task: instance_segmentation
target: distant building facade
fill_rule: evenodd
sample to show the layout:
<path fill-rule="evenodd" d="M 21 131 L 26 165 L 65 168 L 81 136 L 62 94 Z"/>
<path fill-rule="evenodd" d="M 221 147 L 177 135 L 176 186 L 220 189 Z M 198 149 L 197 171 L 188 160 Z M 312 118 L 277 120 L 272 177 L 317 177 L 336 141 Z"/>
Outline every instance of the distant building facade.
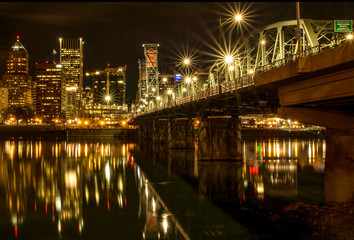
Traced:
<path fill-rule="evenodd" d="M 92 94 L 92 105 L 86 105 L 85 109 L 86 113 L 90 113 L 91 116 L 94 116 L 118 118 L 122 117 L 122 114 L 127 114 L 126 93 L 126 66 L 123 67 L 111 68 L 109 66 L 103 70 L 90 73 L 86 73 L 86 76 L 91 78 L 92 86 L 90 92 L 85 93 L 85 95 Z"/>
<path fill-rule="evenodd" d="M 78 116 L 81 106 L 81 96 L 83 88 L 83 46 L 84 42 L 83 42 L 82 38 L 72 39 L 67 39 L 59 38 L 60 46 L 60 64 L 62 65 L 65 72 L 66 84 L 67 103 L 66 114 L 68 118 L 74 118 Z"/>
<path fill-rule="evenodd" d="M 48 62 L 44 64 L 36 64 L 36 83 L 35 112 L 36 116 L 42 118 L 44 121 L 49 122 L 56 119 L 61 120 L 65 120 L 66 102 L 66 91 L 65 74 L 62 65 L 58 64 L 54 62 Z"/>
<path fill-rule="evenodd" d="M 0 118 L 1 120 L 4 116 L 4 112 L 8 107 L 8 92 L 7 88 L 0 88 Z"/>
<path fill-rule="evenodd" d="M 8 53 L 7 66 L 6 72 L 3 76 L 1 86 L 8 90 L 8 103 L 9 107 L 13 106 L 24 107 L 32 107 L 32 79 L 29 74 L 28 65 L 28 60 L 29 56 L 27 51 L 20 41 L 18 36 L 16 42 L 12 45 L 11 49 Z"/>

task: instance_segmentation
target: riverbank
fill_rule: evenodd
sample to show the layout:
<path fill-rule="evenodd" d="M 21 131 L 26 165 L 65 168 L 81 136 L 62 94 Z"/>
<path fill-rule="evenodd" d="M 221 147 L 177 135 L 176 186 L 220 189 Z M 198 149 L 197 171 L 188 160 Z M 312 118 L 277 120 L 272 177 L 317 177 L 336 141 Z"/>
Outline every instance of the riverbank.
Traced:
<path fill-rule="evenodd" d="M 282 213 L 274 215 L 267 219 L 276 225 L 285 223 L 289 226 L 294 226 L 301 227 L 304 231 L 300 237 L 300 239 L 313 240 L 349 240 L 354 239 L 354 203 L 348 203 L 326 204 L 320 204 L 316 202 L 312 203 L 297 202 L 284 206 Z"/>
<path fill-rule="evenodd" d="M 85 139 L 94 137 L 129 139 L 134 140 L 138 136 L 137 129 L 104 128 L 97 129 L 83 128 L 77 128 L 73 129 L 69 128 L 65 128 L 61 126 L 37 125 L 4 125 L 0 127 L 0 139 L 3 140 L 15 139 L 18 140 L 59 140 L 63 141 L 68 140 L 76 140 L 81 138 Z"/>

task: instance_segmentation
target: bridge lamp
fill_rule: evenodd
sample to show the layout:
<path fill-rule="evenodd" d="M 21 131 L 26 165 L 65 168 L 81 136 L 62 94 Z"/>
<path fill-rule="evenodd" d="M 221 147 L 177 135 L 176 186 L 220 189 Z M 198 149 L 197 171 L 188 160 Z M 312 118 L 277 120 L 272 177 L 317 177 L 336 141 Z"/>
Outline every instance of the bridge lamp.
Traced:
<path fill-rule="evenodd" d="M 185 81 L 187 82 L 185 83 L 190 83 L 191 82 L 191 78 L 189 77 L 187 77 Z"/>
<path fill-rule="evenodd" d="M 349 40 L 353 39 L 353 35 L 352 34 L 348 34 L 346 38 Z"/>
<path fill-rule="evenodd" d="M 236 15 L 235 16 L 235 21 L 240 22 L 242 19 L 243 18 L 242 15 L 238 14 Z"/>
<path fill-rule="evenodd" d="M 193 81 L 196 81 L 197 79 L 197 77 L 193 77 Z"/>
<path fill-rule="evenodd" d="M 167 77 L 163 78 L 163 82 L 167 82 L 167 78 L 165 78 Z"/>
<path fill-rule="evenodd" d="M 249 74 L 253 74 L 254 72 L 255 71 L 251 69 L 249 72 Z"/>
<path fill-rule="evenodd" d="M 171 95 L 172 94 L 172 90 L 170 88 L 167 92 L 167 94 Z"/>
<path fill-rule="evenodd" d="M 157 95 L 156 100 L 160 101 L 158 100 L 161 100 L 161 98 L 162 97 L 158 96 Z"/>
<path fill-rule="evenodd" d="M 230 66 L 229 69 L 230 71 L 234 71 L 234 66 Z"/>
<path fill-rule="evenodd" d="M 184 61 L 183 61 L 185 65 L 191 64 L 190 63 L 190 59 L 186 59 L 188 58 L 184 59 Z"/>
<path fill-rule="evenodd" d="M 233 57 L 229 55 L 228 54 L 225 58 L 225 62 L 227 63 L 231 63 L 233 61 Z"/>
<path fill-rule="evenodd" d="M 185 92 L 188 90 L 185 88 L 183 88 L 182 91 Z"/>
<path fill-rule="evenodd" d="M 154 88 L 152 88 L 152 91 L 155 92 L 157 90 Z"/>
<path fill-rule="evenodd" d="M 96 71 L 95 74 L 98 75 L 99 75 L 99 71 Z"/>
<path fill-rule="evenodd" d="M 266 43 L 265 40 L 262 40 L 261 43 L 263 45 Z"/>

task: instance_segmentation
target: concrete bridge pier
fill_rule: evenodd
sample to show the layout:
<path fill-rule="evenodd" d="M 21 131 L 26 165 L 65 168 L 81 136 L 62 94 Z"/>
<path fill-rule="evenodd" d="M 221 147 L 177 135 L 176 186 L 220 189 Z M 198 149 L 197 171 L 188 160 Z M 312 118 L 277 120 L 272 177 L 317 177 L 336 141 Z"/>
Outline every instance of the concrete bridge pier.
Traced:
<path fill-rule="evenodd" d="M 222 118 L 210 117 L 208 118 L 202 118 L 198 130 L 198 145 L 197 156 L 198 160 L 242 160 L 241 137 L 241 121 L 237 118 Z"/>
<path fill-rule="evenodd" d="M 325 187 L 324 192 L 325 202 L 349 202 L 354 201 L 354 149 L 353 145 L 354 139 L 354 129 L 339 129 L 327 128 L 327 140 L 325 175 Z"/>
<path fill-rule="evenodd" d="M 153 133 L 152 128 L 153 130 L 153 122 L 148 120 L 145 121 L 139 124 L 139 136 L 140 140 L 152 140 Z"/>
<path fill-rule="evenodd" d="M 167 134 L 167 147 L 170 148 L 194 148 L 194 123 L 193 119 L 189 118 L 177 118 L 175 119 L 168 119 Z"/>
<path fill-rule="evenodd" d="M 157 119 L 153 121 L 153 128 L 152 139 L 154 143 L 166 143 L 167 141 L 167 121 L 168 123 L 167 119 L 163 119 L 161 120 Z"/>

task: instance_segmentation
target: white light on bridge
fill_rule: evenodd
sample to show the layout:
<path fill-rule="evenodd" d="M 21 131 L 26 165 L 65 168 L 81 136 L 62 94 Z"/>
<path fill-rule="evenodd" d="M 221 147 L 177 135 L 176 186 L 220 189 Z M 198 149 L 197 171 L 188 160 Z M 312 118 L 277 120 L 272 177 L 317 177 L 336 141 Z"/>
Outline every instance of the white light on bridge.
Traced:
<path fill-rule="evenodd" d="M 163 82 L 167 82 L 167 78 L 163 78 Z"/>
<path fill-rule="evenodd" d="M 265 44 L 265 40 L 262 40 L 261 43 L 263 46 Z"/>
<path fill-rule="evenodd" d="M 241 21 L 242 19 L 242 15 L 238 14 L 235 16 L 235 20 L 237 21 Z"/>
<path fill-rule="evenodd" d="M 152 88 L 152 91 L 155 92 L 157 90 L 154 88 Z"/>
<path fill-rule="evenodd" d="M 255 73 L 253 72 L 255 71 L 251 69 L 249 72 L 251 74 Z"/>
<path fill-rule="evenodd" d="M 229 55 L 225 57 L 225 62 L 227 63 L 231 63 L 233 61 L 233 57 Z"/>
<path fill-rule="evenodd" d="M 230 66 L 229 69 L 231 71 L 235 70 L 234 69 L 234 66 Z"/>
<path fill-rule="evenodd" d="M 347 39 L 353 39 L 353 35 L 352 34 L 348 34 L 347 37 Z"/>
<path fill-rule="evenodd" d="M 184 62 L 185 65 L 187 65 L 191 62 L 190 61 L 189 59 L 185 59 Z"/>
<path fill-rule="evenodd" d="M 158 96 L 157 95 L 156 100 L 160 100 L 161 98 L 162 97 Z"/>
<path fill-rule="evenodd" d="M 172 94 L 172 90 L 170 88 L 167 92 L 167 94 Z"/>
<path fill-rule="evenodd" d="M 183 88 L 182 91 L 185 92 L 188 90 L 185 88 Z"/>
<path fill-rule="evenodd" d="M 189 77 L 186 78 L 186 83 L 190 83 L 191 82 L 191 78 Z"/>

